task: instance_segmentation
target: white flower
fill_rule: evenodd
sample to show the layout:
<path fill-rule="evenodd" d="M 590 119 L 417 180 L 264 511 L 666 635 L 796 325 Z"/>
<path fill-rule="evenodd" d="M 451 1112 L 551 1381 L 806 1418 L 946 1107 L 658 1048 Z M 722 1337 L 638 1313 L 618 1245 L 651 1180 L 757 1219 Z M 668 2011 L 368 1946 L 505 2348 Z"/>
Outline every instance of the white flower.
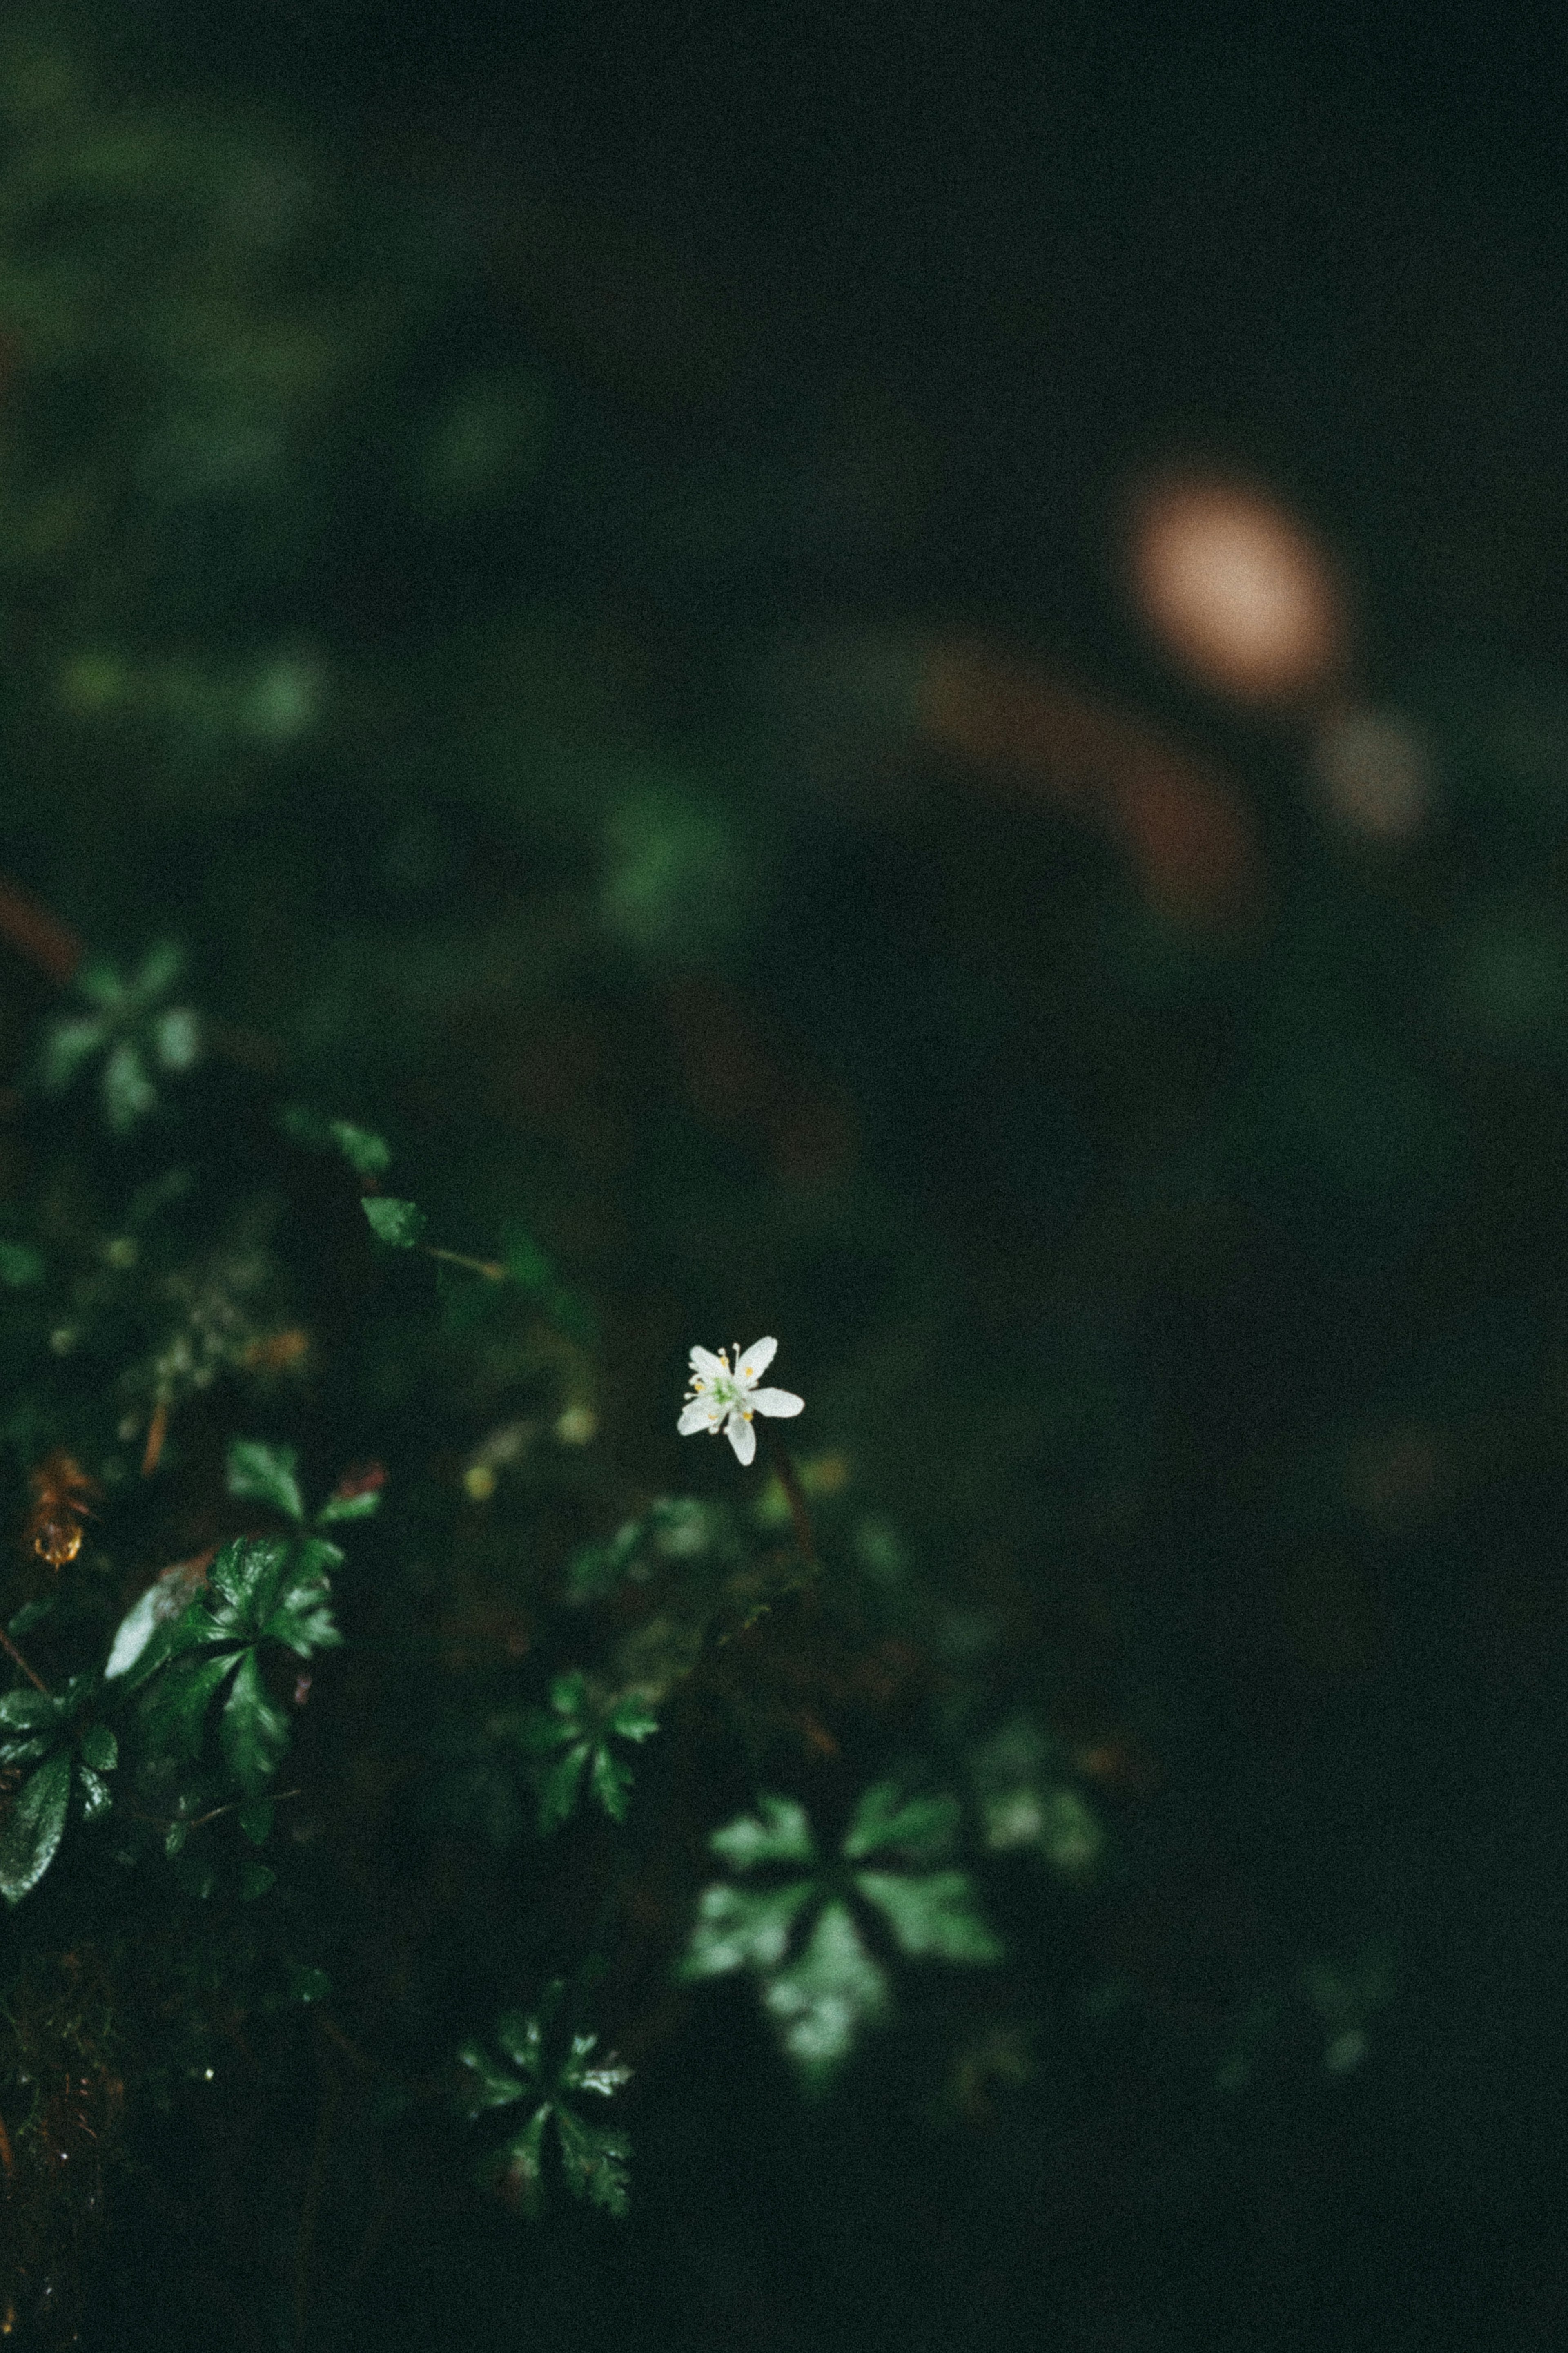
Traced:
<path fill-rule="evenodd" d="M 777 1340 L 763 1337 L 743 1352 L 736 1345 L 732 1370 L 726 1351 L 716 1355 L 697 1345 L 690 1350 L 691 1385 L 677 1426 L 682 1437 L 704 1429 L 715 1435 L 723 1428 L 741 1463 L 750 1464 L 757 1448 L 752 1416 L 792 1417 L 802 1411 L 804 1400 L 792 1393 L 773 1388 L 758 1388 L 755 1385 L 776 1354 Z"/>

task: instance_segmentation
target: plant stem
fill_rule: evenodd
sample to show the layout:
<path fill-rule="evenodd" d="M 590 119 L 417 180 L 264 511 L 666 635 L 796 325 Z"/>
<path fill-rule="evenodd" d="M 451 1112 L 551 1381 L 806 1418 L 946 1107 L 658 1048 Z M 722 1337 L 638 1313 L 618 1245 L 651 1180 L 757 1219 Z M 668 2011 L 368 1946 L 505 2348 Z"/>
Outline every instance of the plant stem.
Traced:
<path fill-rule="evenodd" d="M 419 1244 L 422 1253 L 434 1259 L 461 1266 L 476 1272 L 491 1281 L 505 1281 L 509 1271 L 503 1263 L 488 1261 L 436 1246 Z"/>
<path fill-rule="evenodd" d="M 42 1694 L 49 1696 L 48 1687 L 30 1665 L 8 1634 L 0 1628 L 0 1642 L 16 1664 Z"/>
<path fill-rule="evenodd" d="M 820 1566 L 816 1548 L 812 1521 L 793 1459 L 781 1438 L 769 1429 L 766 1434 L 773 1467 L 786 1498 L 797 1546 L 809 1567 L 816 1572 Z"/>

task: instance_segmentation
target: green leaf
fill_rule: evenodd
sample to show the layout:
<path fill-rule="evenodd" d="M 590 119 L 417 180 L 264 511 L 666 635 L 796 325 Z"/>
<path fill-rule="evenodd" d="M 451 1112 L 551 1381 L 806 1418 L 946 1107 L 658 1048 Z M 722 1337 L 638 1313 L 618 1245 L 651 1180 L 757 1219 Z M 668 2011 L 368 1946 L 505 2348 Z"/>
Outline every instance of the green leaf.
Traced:
<path fill-rule="evenodd" d="M 296 1473 L 298 1456 L 295 1448 L 256 1440 L 237 1439 L 230 1443 L 227 1458 L 227 1490 L 234 1496 L 264 1502 L 296 1522 L 303 1521 L 304 1506 Z"/>
<path fill-rule="evenodd" d="M 265 1894 L 276 1883 L 277 1873 L 272 1867 L 256 1858 L 247 1858 L 242 1863 L 240 1874 L 240 1894 L 242 1901 L 254 1901 Z"/>
<path fill-rule="evenodd" d="M 554 2109 L 565 2178 L 574 2195 L 601 2207 L 615 2217 L 624 2216 L 627 2204 L 627 2163 L 631 2150 L 626 2136 L 614 2128 L 585 2125 L 563 2103 Z"/>
<path fill-rule="evenodd" d="M 282 1644 L 304 1659 L 322 1650 L 340 1646 L 342 1639 L 332 1616 L 330 1584 L 323 1568 L 316 1565 L 325 1556 L 341 1561 L 342 1554 L 337 1547 L 316 1538 L 299 1547 L 275 1606 L 263 1629 L 264 1638 Z"/>
<path fill-rule="evenodd" d="M 327 1972 L 318 1967 L 295 1963 L 289 1970 L 289 1997 L 291 2000 L 306 2004 L 329 1998 L 331 1991 L 331 1981 Z"/>
<path fill-rule="evenodd" d="M 525 2126 L 481 2168 L 486 2178 L 492 2178 L 498 2170 L 508 2177 L 518 2191 L 525 2213 L 531 2218 L 536 2217 L 540 2209 L 542 2166 L 543 2128 L 552 2110 L 547 2102 L 537 2108 Z"/>
<path fill-rule="evenodd" d="M 497 2022 L 496 2036 L 502 2049 L 531 2080 L 538 2077 L 542 2057 L 543 2030 L 541 2019 L 515 2010 L 503 2014 Z"/>
<path fill-rule="evenodd" d="M 43 1281 L 46 1271 L 45 1262 L 39 1254 L 28 1245 L 10 1240 L 0 1240 L 0 1282 L 12 1288 L 28 1287 Z"/>
<path fill-rule="evenodd" d="M 550 1705 L 559 1715 L 574 1719 L 581 1719 L 586 1704 L 586 1683 L 584 1675 L 579 1671 L 571 1671 L 555 1678 L 551 1684 Z"/>
<path fill-rule="evenodd" d="M 40 1692 L 23 1684 L 0 1696 L 0 1725 L 26 1729 L 51 1726 L 60 1722 L 62 1715 L 61 1700 L 58 1695 Z"/>
<path fill-rule="evenodd" d="M 246 1653 L 233 1652 L 174 1660 L 149 1686 L 140 1704 L 141 1719 L 149 1746 L 192 1760 L 200 1754 L 206 1709 L 213 1695 Z"/>
<path fill-rule="evenodd" d="M 124 1678 L 129 1690 L 145 1683 L 167 1659 L 203 1637 L 191 1612 L 192 1599 L 202 1581 L 198 1573 L 171 1571 L 158 1577 L 130 1609 L 117 1629 L 104 1672 L 106 1683 Z"/>
<path fill-rule="evenodd" d="M 904 1799 L 896 1783 L 889 1781 L 878 1784 L 863 1792 L 842 1849 L 846 1857 L 854 1861 L 877 1852 L 898 1849 L 919 1860 L 933 1859 L 948 1851 L 958 1825 L 961 1809 L 951 1795 Z"/>
<path fill-rule="evenodd" d="M 185 969 L 186 959 L 184 948 L 174 941 L 163 941 L 155 944 L 149 951 L 129 992 L 142 1007 L 149 1006 L 171 988 Z"/>
<path fill-rule="evenodd" d="M 79 1764 L 78 1776 L 82 1799 L 82 1820 L 89 1821 L 111 1807 L 112 1798 L 108 1783 L 87 1764 Z"/>
<path fill-rule="evenodd" d="M 586 1740 L 575 1742 L 551 1767 L 541 1788 L 538 1828 L 542 1837 L 570 1818 L 575 1809 L 584 1769 L 590 1757 L 590 1745 Z"/>
<path fill-rule="evenodd" d="M 289 1745 L 289 1734 L 287 1715 L 267 1693 L 254 1650 L 244 1653 L 223 1712 L 219 1734 L 226 1763 L 243 1789 L 254 1796 L 268 1776 L 274 1772 Z"/>
<path fill-rule="evenodd" d="M 368 1517 L 379 1510 L 382 1500 L 381 1490 L 370 1487 L 353 1494 L 331 1496 L 316 1514 L 315 1524 L 317 1527 Z"/>
<path fill-rule="evenodd" d="M 52 1023 L 43 1038 L 40 1077 L 45 1092 L 61 1092 L 86 1061 L 106 1043 L 110 1033 L 108 1025 L 99 1018 L 77 1017 Z"/>
<path fill-rule="evenodd" d="M 374 1177 L 383 1175 L 391 1165 L 392 1154 L 385 1141 L 377 1134 L 345 1121 L 332 1120 L 327 1124 L 330 1137 L 356 1173 L 363 1176 Z"/>
<path fill-rule="evenodd" d="M 797 1802 L 764 1793 L 758 1798 L 758 1817 L 743 1816 L 711 1834 L 709 1846 L 738 1870 L 746 1871 L 764 1862 L 812 1862 L 817 1859 L 806 1813 Z"/>
<path fill-rule="evenodd" d="M 286 1106 L 279 1115 L 279 1126 L 295 1141 L 310 1148 L 321 1149 L 335 1146 L 359 1176 L 374 1177 L 383 1175 L 391 1164 L 392 1155 L 384 1139 L 371 1131 L 342 1120 L 330 1120 L 302 1103 Z"/>
<path fill-rule="evenodd" d="M 496 2063 L 478 2041 L 469 2040 L 459 2048 L 458 2059 L 469 2074 L 464 2089 L 461 2102 L 467 2113 L 473 2116 L 490 2108 L 510 2105 L 528 2095 L 528 2086 Z"/>
<path fill-rule="evenodd" d="M 24 1605 L 10 1620 L 6 1630 L 15 1638 L 19 1639 L 52 1613 L 58 1602 L 60 1588 L 57 1587 L 42 1596 Z"/>
<path fill-rule="evenodd" d="M 387 1197 L 363 1197 L 362 1206 L 373 1230 L 379 1240 L 394 1247 L 413 1248 L 417 1244 L 428 1223 L 427 1216 L 414 1202 Z"/>
<path fill-rule="evenodd" d="M 971 1883 L 965 1873 L 952 1871 L 912 1878 L 889 1873 L 865 1872 L 856 1874 L 856 1888 L 885 1915 L 902 1951 L 914 1957 L 936 1957 L 955 1962 L 985 1963 L 1001 1959 L 1004 1948 L 974 1905 Z"/>
<path fill-rule="evenodd" d="M 803 1879 L 780 1889 L 760 1892 L 740 1889 L 722 1882 L 711 1884 L 701 1893 L 687 1952 L 679 1973 L 689 1981 L 748 1967 L 765 1972 L 783 1962 L 797 1916 L 814 1891 L 814 1882 Z"/>
<path fill-rule="evenodd" d="M 190 1007 L 169 1008 L 155 1017 L 149 1028 L 149 1034 L 156 1060 L 163 1069 L 180 1074 L 195 1066 L 201 1053 L 201 1027 L 198 1016 Z"/>
<path fill-rule="evenodd" d="M 258 1634 L 276 1606 L 279 1585 L 295 1557 L 295 1547 L 283 1536 L 236 1538 L 222 1548 L 209 1569 L 205 1611 L 215 1631 L 208 1639 L 221 1639 L 239 1633 Z"/>
<path fill-rule="evenodd" d="M 606 1813 L 617 1822 L 625 1820 L 633 1778 L 630 1768 L 613 1756 L 607 1746 L 599 1746 L 593 1755 L 591 1781 L 593 1789 Z"/>
<path fill-rule="evenodd" d="M 115 1734 L 108 1725 L 93 1723 L 83 1729 L 79 1739 L 79 1751 L 87 1765 L 100 1774 L 114 1770 L 118 1763 L 118 1744 Z"/>
<path fill-rule="evenodd" d="M 574 2035 L 570 2055 L 560 2077 L 562 2086 L 568 2089 L 590 2091 L 608 2097 L 631 2080 L 633 2071 L 611 2054 L 596 2066 L 588 2067 L 584 2063 L 596 2045 L 599 2037 L 589 2032 Z"/>
<path fill-rule="evenodd" d="M 275 1810 L 273 1800 L 263 1799 L 251 1801 L 239 1809 L 237 1819 L 240 1831 L 253 1844 L 263 1845 L 271 1832 Z"/>
<path fill-rule="evenodd" d="M 105 1111 L 110 1129 L 117 1134 L 128 1134 L 138 1122 L 156 1106 L 157 1093 L 146 1073 L 140 1051 L 130 1039 L 121 1039 L 113 1045 L 104 1063 L 101 1083 Z"/>
<path fill-rule="evenodd" d="M 886 1976 L 867 1951 L 847 1906 L 835 1901 L 826 1907 L 804 1952 L 791 1968 L 773 1976 L 763 1989 L 763 2005 L 775 2022 L 784 2050 L 809 2086 L 824 2085 L 848 2055 L 861 2031 L 885 2018 L 890 2006 Z"/>
<path fill-rule="evenodd" d="M 606 1720 L 608 1729 L 620 1737 L 641 1741 L 658 1731 L 658 1717 L 641 1695 L 630 1694 L 617 1703 Z"/>
<path fill-rule="evenodd" d="M 14 1906 L 38 1883 L 53 1861 L 64 1831 L 72 1777 L 72 1757 L 63 1749 L 38 1767 L 23 1785 L 0 1831 L 0 1894 Z"/>
<path fill-rule="evenodd" d="M 525 1293 L 537 1295 L 551 1290 L 557 1283 L 557 1274 L 552 1261 L 529 1234 L 515 1231 L 506 1237 L 503 1246 L 503 1261 L 512 1281 Z"/>

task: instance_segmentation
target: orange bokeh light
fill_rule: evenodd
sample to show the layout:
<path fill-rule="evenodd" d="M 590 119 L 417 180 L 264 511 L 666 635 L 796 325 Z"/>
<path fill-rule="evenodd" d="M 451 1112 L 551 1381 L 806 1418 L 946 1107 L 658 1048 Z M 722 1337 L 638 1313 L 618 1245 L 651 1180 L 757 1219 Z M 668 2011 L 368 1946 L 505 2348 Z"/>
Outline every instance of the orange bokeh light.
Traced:
<path fill-rule="evenodd" d="M 1129 553 L 1131 591 L 1142 614 L 1167 653 L 1195 680 L 1228 699 L 1255 705 L 1293 704 L 1310 700 L 1331 687 L 1344 670 L 1349 630 L 1344 596 L 1326 553 L 1305 527 L 1267 493 L 1217 479 L 1168 478 L 1144 488 L 1132 501 Z"/>

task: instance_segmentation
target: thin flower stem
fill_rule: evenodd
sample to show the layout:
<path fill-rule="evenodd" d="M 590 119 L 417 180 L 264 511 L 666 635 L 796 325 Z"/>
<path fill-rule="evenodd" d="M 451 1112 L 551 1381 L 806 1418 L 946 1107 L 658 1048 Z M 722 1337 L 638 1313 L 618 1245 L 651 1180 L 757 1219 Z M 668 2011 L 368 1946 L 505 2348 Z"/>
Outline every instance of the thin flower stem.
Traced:
<path fill-rule="evenodd" d="M 491 1281 L 505 1281 L 509 1271 L 501 1262 L 488 1261 L 436 1246 L 420 1244 L 419 1248 L 424 1254 L 439 1261 L 456 1264 L 472 1271 Z"/>
<path fill-rule="evenodd" d="M 0 1628 L 0 1641 L 12 1659 L 40 1693 L 50 1697 L 48 1687 L 29 1663 L 7 1633 Z"/>
<path fill-rule="evenodd" d="M 788 1503 L 796 1545 L 807 1565 L 815 1571 L 820 1567 L 816 1548 L 812 1521 L 794 1461 L 782 1439 L 770 1429 L 765 1432 L 774 1469 Z"/>

